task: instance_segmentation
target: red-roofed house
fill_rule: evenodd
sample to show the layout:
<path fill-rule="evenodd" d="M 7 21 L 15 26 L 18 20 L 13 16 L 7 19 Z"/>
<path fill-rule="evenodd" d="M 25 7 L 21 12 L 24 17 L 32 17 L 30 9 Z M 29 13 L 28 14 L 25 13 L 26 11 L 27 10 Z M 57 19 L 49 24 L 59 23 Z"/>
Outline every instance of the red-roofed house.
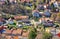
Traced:
<path fill-rule="evenodd" d="M 28 16 L 14 16 L 14 19 L 18 20 L 22 19 L 20 20 L 24 19 L 28 19 L 30 17 Z"/>
<path fill-rule="evenodd" d="M 29 32 L 27 31 L 24 32 L 24 30 L 22 36 L 24 37 L 28 37 Z"/>

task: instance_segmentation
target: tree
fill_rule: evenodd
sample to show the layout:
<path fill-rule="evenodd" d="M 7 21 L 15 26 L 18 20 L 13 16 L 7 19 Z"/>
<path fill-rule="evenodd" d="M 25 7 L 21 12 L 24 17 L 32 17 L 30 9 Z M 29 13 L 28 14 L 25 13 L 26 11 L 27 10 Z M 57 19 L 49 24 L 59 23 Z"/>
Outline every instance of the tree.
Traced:
<path fill-rule="evenodd" d="M 34 29 L 32 29 L 29 33 L 28 39 L 35 39 L 37 35 L 37 31 L 35 27 Z"/>
<path fill-rule="evenodd" d="M 44 31 L 42 38 L 43 39 L 51 39 L 52 38 L 52 34 L 45 32 Z"/>

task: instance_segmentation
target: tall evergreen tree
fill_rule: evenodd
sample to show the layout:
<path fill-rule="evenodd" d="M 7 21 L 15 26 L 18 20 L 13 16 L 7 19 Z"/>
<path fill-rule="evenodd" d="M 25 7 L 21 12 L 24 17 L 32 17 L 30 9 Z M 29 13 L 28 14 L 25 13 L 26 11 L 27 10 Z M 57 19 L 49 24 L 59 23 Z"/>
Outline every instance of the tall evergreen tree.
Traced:
<path fill-rule="evenodd" d="M 29 34 L 28 39 L 35 39 L 37 35 L 37 31 L 35 27 L 34 29 L 31 30 Z"/>

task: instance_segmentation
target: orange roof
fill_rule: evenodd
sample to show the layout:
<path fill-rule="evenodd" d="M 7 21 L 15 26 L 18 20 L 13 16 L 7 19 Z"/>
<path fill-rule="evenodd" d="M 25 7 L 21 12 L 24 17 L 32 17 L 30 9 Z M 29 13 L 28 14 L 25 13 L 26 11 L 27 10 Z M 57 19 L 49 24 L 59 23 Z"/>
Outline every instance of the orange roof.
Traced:
<path fill-rule="evenodd" d="M 17 34 L 17 30 L 13 30 L 12 34 Z"/>
<path fill-rule="evenodd" d="M 23 29 L 16 29 L 18 30 L 13 30 L 12 34 L 21 34 L 22 30 Z"/>
<path fill-rule="evenodd" d="M 28 30 L 27 32 L 23 32 L 22 36 L 25 37 L 27 37 L 29 33 Z"/>
<path fill-rule="evenodd" d="M 6 36 L 6 39 L 11 39 L 11 36 Z"/>
<path fill-rule="evenodd" d="M 17 31 L 17 34 L 21 34 L 22 30 L 23 29 L 17 29 L 16 33 Z"/>
<path fill-rule="evenodd" d="M 11 30 L 6 29 L 6 33 L 10 34 L 11 32 Z"/>
<path fill-rule="evenodd" d="M 19 39 L 18 36 L 14 36 L 14 39 Z"/>
<path fill-rule="evenodd" d="M 14 19 L 28 19 L 30 17 L 28 16 L 14 16 Z"/>

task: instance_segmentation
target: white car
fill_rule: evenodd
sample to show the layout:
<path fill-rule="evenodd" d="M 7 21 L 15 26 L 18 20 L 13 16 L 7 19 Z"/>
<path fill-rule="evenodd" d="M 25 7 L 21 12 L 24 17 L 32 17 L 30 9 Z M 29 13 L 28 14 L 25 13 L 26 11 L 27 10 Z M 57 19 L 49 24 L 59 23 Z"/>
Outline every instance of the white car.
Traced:
<path fill-rule="evenodd" d="M 23 25 L 22 24 L 18 24 L 18 27 L 22 27 Z"/>

